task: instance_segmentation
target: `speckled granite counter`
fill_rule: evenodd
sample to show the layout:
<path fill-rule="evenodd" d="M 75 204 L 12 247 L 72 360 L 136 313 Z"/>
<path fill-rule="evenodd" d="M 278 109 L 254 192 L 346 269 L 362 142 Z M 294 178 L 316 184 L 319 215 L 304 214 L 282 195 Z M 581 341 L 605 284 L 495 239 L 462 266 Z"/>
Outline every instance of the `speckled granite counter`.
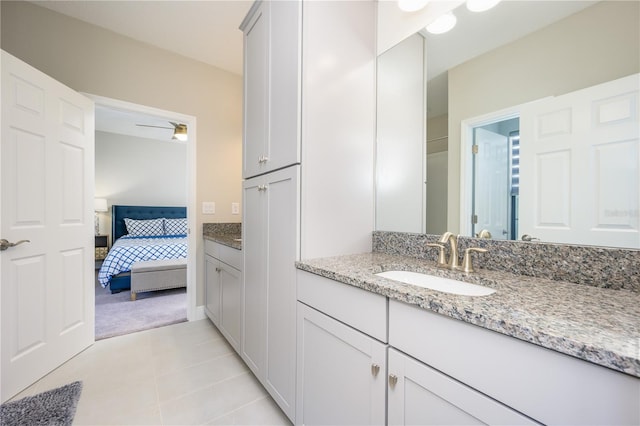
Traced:
<path fill-rule="evenodd" d="M 205 223 L 203 226 L 203 237 L 206 239 L 231 247 L 235 249 L 242 250 L 241 229 L 241 223 Z"/>
<path fill-rule="evenodd" d="M 435 267 L 434 262 L 410 257 L 378 253 L 363 254 L 308 260 L 296 263 L 297 268 L 351 285 L 488 329 L 635 376 L 640 378 L 640 294 L 626 290 L 615 290 L 481 269 L 473 274 L 465 274 Z M 483 285 L 496 289 L 495 294 L 479 297 L 459 296 L 413 286 L 373 275 L 386 270 L 408 270 L 452 278 Z"/>

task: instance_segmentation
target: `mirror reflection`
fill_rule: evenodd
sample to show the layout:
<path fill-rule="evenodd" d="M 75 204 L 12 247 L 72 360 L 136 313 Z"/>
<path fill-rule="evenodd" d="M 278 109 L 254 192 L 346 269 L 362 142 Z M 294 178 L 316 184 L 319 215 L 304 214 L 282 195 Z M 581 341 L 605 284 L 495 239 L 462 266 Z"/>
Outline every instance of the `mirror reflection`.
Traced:
<path fill-rule="evenodd" d="M 639 2 L 595 1 L 504 1 L 488 12 L 470 13 L 463 5 L 454 10 L 459 22 L 451 32 L 439 35 L 415 34 L 378 56 L 378 132 L 376 229 L 391 231 L 441 233 L 447 230 L 470 236 L 491 234 L 491 238 L 520 239 L 524 236 L 545 241 L 625 247 L 640 247 L 638 211 L 640 187 L 638 137 L 638 73 L 640 69 Z M 626 78 L 629 86 L 612 88 L 613 82 Z M 575 112 L 565 116 L 549 113 L 568 108 Z M 584 131 L 578 129 L 579 121 L 589 120 Z M 576 139 L 587 140 L 576 152 Z M 578 131 L 595 137 L 582 138 Z M 541 137 L 544 124 L 548 138 Z M 616 99 L 605 104 L 600 100 Z"/>

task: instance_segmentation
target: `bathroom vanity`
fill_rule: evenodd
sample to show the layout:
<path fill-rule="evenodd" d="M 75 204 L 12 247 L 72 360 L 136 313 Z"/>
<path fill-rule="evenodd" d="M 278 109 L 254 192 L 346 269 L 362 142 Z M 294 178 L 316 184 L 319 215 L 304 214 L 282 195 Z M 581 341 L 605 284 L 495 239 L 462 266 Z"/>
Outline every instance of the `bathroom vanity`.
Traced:
<path fill-rule="evenodd" d="M 205 314 L 216 326 L 238 353 L 240 348 L 242 318 L 241 308 L 242 288 L 242 267 L 241 224 L 237 223 L 230 224 L 204 224 L 203 235 L 204 239 L 205 307 Z"/>
<path fill-rule="evenodd" d="M 441 424 L 448 422 L 471 424 L 638 424 L 640 420 L 640 365 L 638 321 L 640 317 L 640 294 L 624 290 L 615 290 L 483 269 L 470 276 L 436 267 L 433 261 L 383 253 L 362 254 L 298 262 L 298 405 L 296 422 L 301 424 L 354 422 L 373 424 Z M 496 292 L 487 296 L 462 296 L 421 288 L 374 275 L 385 270 L 409 270 L 468 281 L 494 288 Z"/>

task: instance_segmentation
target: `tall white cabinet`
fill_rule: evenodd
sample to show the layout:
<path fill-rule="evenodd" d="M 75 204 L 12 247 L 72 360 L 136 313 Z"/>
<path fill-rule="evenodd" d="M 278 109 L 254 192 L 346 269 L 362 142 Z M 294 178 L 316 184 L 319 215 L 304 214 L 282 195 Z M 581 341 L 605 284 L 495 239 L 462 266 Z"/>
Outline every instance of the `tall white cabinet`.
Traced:
<path fill-rule="evenodd" d="M 241 356 L 286 414 L 292 416 L 295 398 L 295 354 L 295 298 L 296 272 L 294 263 L 297 257 L 298 245 L 299 200 L 298 196 L 299 166 L 294 166 L 246 180 L 243 185 L 245 216 L 243 224 L 243 243 L 245 276 L 243 305 L 244 327 Z"/>
<path fill-rule="evenodd" d="M 241 356 L 274 399 L 291 420 L 295 422 L 296 400 L 296 288 L 295 261 L 299 259 L 370 251 L 373 222 L 373 160 L 375 129 L 375 1 L 318 2 L 314 1 L 259 1 L 254 4 L 243 22 L 245 66 L 244 75 L 243 204 L 243 326 Z"/>

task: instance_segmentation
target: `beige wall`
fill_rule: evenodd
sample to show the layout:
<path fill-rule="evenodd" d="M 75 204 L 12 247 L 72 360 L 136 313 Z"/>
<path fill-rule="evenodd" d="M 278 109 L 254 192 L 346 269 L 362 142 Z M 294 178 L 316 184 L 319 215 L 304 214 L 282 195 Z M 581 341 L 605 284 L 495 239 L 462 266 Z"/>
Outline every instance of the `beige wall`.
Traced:
<path fill-rule="evenodd" d="M 187 201 L 187 179 L 186 170 L 187 150 L 185 144 L 168 141 L 162 141 L 97 131 L 95 135 L 95 197 L 107 199 L 108 205 L 145 205 L 168 206 L 185 206 Z M 101 213 L 100 234 L 111 234 L 111 213 Z"/>
<path fill-rule="evenodd" d="M 448 147 L 448 113 L 434 118 L 429 119 L 427 122 L 427 154 L 437 153 L 438 152 L 447 151 Z"/>
<path fill-rule="evenodd" d="M 544 97 L 563 94 L 629 75 L 640 71 L 640 1 L 607 1 L 595 5 L 579 13 L 526 37 L 467 62 L 449 71 L 449 158 L 448 227 L 451 232 L 459 232 L 460 202 L 460 127 L 463 120 L 500 110 Z"/>
<path fill-rule="evenodd" d="M 3 49 L 72 88 L 79 91 L 194 116 L 197 120 L 197 144 L 196 233 L 201 236 L 203 218 L 199 207 L 202 201 L 215 201 L 217 214 L 205 217 L 207 222 L 239 222 L 240 216 L 230 214 L 231 202 L 241 202 L 241 163 L 242 77 L 202 63 L 133 40 L 103 29 L 25 2 L 1 1 L 1 45 Z M 203 304 L 202 239 L 197 237 L 198 244 L 196 256 L 197 304 Z"/>

